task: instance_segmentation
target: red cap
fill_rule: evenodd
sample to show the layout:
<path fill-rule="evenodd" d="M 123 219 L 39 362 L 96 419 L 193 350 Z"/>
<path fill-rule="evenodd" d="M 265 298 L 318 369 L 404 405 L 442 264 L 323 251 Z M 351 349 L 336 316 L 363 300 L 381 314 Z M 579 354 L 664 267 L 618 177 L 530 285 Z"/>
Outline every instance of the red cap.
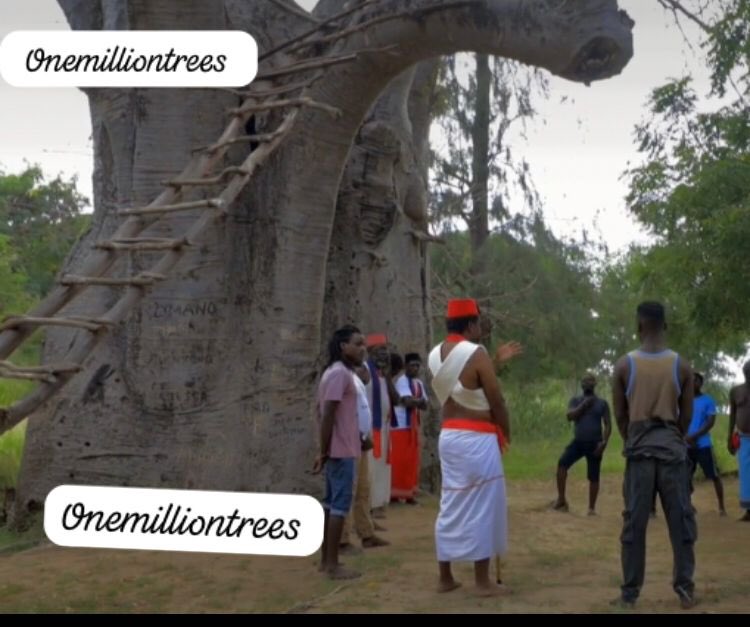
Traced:
<path fill-rule="evenodd" d="M 381 333 L 382 334 L 371 334 L 367 335 L 366 340 L 366 346 L 369 348 L 381 345 L 387 345 L 388 341 L 387 336 Z"/>
<path fill-rule="evenodd" d="M 446 318 L 450 319 L 470 317 L 479 317 L 479 309 L 475 299 L 452 299 L 448 301 Z"/>

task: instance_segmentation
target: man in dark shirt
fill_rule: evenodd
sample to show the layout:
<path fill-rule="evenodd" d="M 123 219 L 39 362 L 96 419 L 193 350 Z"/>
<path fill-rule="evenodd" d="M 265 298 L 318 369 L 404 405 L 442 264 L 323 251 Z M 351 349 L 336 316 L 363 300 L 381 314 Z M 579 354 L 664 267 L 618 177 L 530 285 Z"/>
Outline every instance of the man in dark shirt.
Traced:
<path fill-rule="evenodd" d="M 552 508 L 561 511 L 568 511 L 568 505 L 565 494 L 568 469 L 585 455 L 587 462 L 587 477 L 589 481 L 589 515 L 595 515 L 595 507 L 598 494 L 601 459 L 611 433 L 610 409 L 608 403 L 595 395 L 596 377 L 588 372 L 581 381 L 583 395 L 572 398 L 568 405 L 567 420 L 575 422 L 574 439 L 565 450 L 558 463 L 557 478 L 558 497 Z"/>

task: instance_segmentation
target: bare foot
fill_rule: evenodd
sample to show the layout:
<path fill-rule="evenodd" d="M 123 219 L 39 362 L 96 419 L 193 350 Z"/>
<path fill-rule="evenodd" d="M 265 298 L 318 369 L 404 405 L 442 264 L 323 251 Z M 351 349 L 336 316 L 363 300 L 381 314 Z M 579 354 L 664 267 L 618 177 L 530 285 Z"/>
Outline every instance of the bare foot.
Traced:
<path fill-rule="evenodd" d="M 561 501 L 557 500 L 552 503 L 551 508 L 556 511 L 567 512 L 569 511 L 569 507 L 567 502 L 565 501 Z"/>
<path fill-rule="evenodd" d="M 490 585 L 476 585 L 474 591 L 474 595 L 481 597 L 491 597 L 504 596 L 510 593 L 509 588 L 505 585 L 488 584 Z"/>
<path fill-rule="evenodd" d="M 348 543 L 339 545 L 339 555 L 360 555 L 363 551 L 362 549 L 350 543 Z"/>
<path fill-rule="evenodd" d="M 446 593 L 454 590 L 462 586 L 460 582 L 453 580 L 444 582 L 440 581 L 438 586 L 437 593 Z"/>
<path fill-rule="evenodd" d="M 725 509 L 721 509 L 719 512 L 719 516 L 722 517 L 727 517 L 727 513 Z"/>
<path fill-rule="evenodd" d="M 330 570 L 326 562 L 320 562 L 319 561 L 318 566 L 317 570 L 320 572 L 325 572 Z M 345 563 L 341 562 L 338 562 L 337 566 L 333 568 L 343 567 Z"/>
<path fill-rule="evenodd" d="M 595 510 L 593 509 L 589 509 L 587 515 L 590 516 L 597 516 L 597 514 Z"/>
<path fill-rule="evenodd" d="M 372 510 L 371 517 L 374 519 L 385 519 L 386 517 L 386 512 L 384 507 L 380 507 Z"/>
<path fill-rule="evenodd" d="M 372 537 L 366 538 L 362 540 L 362 546 L 365 548 L 374 548 L 379 547 L 386 546 L 390 545 L 390 542 L 384 539 L 374 535 Z"/>
<path fill-rule="evenodd" d="M 747 511 L 739 520 L 739 521 L 746 522 L 750 522 L 750 511 Z"/>
<path fill-rule="evenodd" d="M 345 580 L 359 578 L 361 575 L 361 573 L 344 568 L 343 565 L 340 564 L 332 569 L 328 569 L 327 572 L 328 577 L 333 580 Z"/>

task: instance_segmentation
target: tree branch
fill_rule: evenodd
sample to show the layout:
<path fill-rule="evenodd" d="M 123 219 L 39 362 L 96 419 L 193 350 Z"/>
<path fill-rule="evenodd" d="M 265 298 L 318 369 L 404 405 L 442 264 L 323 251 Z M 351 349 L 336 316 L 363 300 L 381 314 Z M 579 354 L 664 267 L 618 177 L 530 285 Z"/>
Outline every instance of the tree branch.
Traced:
<path fill-rule="evenodd" d="M 695 23 L 705 32 L 710 32 L 710 26 L 694 13 L 686 9 L 679 0 L 658 0 L 659 4 L 666 9 L 671 10 L 676 17 L 677 12 L 681 13 L 686 17 Z"/>
<path fill-rule="evenodd" d="M 272 3 L 283 10 L 302 18 L 319 26 L 320 21 L 311 14 L 297 6 L 295 6 L 293 2 L 288 3 L 283 0 L 271 0 Z"/>
<path fill-rule="evenodd" d="M 335 22 L 380 0 L 366 0 L 360 4 L 357 4 L 319 23 L 314 27 L 298 36 L 284 42 L 259 56 L 258 61 L 259 63 L 267 58 L 280 51 L 283 50 L 296 43 L 303 40 L 320 31 L 325 27 Z"/>

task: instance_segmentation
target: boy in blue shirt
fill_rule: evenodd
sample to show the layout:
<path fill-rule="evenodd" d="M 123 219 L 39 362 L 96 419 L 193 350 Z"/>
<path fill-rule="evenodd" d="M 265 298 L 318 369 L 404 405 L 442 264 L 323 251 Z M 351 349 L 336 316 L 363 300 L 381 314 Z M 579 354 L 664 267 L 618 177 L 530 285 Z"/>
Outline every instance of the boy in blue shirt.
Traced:
<path fill-rule="evenodd" d="M 716 408 L 714 400 L 708 395 L 701 392 L 704 379 L 702 374 L 695 372 L 693 381 L 694 393 L 693 417 L 686 436 L 685 441 L 688 447 L 688 454 L 691 467 L 691 482 L 698 465 L 700 465 L 706 478 L 713 481 L 718 501 L 720 516 L 726 516 L 724 501 L 723 486 L 713 451 L 712 442 L 709 432 L 715 424 Z"/>

